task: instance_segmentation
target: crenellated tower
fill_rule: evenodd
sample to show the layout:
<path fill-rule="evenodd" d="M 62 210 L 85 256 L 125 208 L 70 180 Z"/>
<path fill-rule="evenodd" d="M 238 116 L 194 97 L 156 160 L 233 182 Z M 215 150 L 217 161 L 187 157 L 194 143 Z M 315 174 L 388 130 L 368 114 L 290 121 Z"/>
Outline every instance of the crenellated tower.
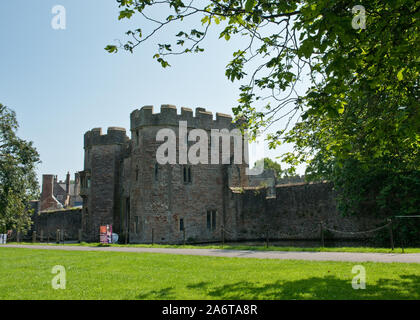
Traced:
<path fill-rule="evenodd" d="M 223 130 L 230 133 L 237 128 L 230 115 L 216 113 L 215 120 L 212 113 L 202 108 L 196 108 L 195 113 L 190 108 L 181 108 L 179 113 L 174 105 L 162 105 L 159 113 L 154 113 L 153 106 L 146 106 L 130 113 L 132 141 L 130 159 L 126 164 L 124 170 L 130 178 L 130 185 L 125 188 L 124 210 L 127 222 L 127 232 L 131 242 L 146 243 L 154 242 L 167 243 L 183 242 L 184 234 L 190 240 L 201 239 L 205 241 L 219 239 L 222 226 L 234 225 L 230 218 L 226 216 L 226 200 L 229 186 L 245 186 L 247 179 L 244 172 L 247 167 L 242 153 L 242 163 L 234 164 L 232 158 L 235 139 L 229 137 L 230 147 L 227 155 L 223 155 L 222 142 L 219 138 L 218 163 L 212 163 L 212 132 Z M 171 129 L 176 137 L 176 163 L 160 164 L 156 157 L 157 151 L 162 142 L 155 141 L 159 131 Z M 208 163 L 191 163 L 188 157 L 189 149 L 199 140 L 191 141 L 190 135 L 196 129 L 202 129 L 207 133 L 208 155 Z M 186 131 L 181 133 L 180 122 L 186 125 Z M 239 140 L 243 143 L 243 136 L 239 135 Z M 229 160 L 222 162 L 223 156 Z"/>
<path fill-rule="evenodd" d="M 102 134 L 101 128 L 95 128 L 85 133 L 84 138 L 84 171 L 79 172 L 80 180 L 80 194 L 83 199 L 82 228 L 83 232 L 83 236 L 86 241 L 99 241 L 99 228 L 101 225 L 112 224 L 118 228 L 119 220 L 119 202 L 120 166 L 125 148 L 129 142 L 125 129 L 116 127 L 109 127 L 106 134 Z"/>
<path fill-rule="evenodd" d="M 80 172 L 81 186 L 81 194 L 83 198 L 83 228 L 86 241 L 99 241 L 99 225 L 112 224 L 114 232 L 119 233 L 121 241 L 135 243 L 181 243 L 185 240 L 213 241 L 219 239 L 222 227 L 235 231 L 236 218 L 228 215 L 229 188 L 246 186 L 248 181 L 245 171 L 248 166 L 245 162 L 244 138 L 229 115 L 217 113 L 214 119 L 212 113 L 202 108 L 196 108 L 195 113 L 191 109 L 181 108 L 179 113 L 174 105 L 162 105 L 159 113 L 154 113 L 153 106 L 146 106 L 131 113 L 130 118 L 131 140 L 127 137 L 124 129 L 111 127 L 106 134 L 102 134 L 101 129 L 93 129 L 85 134 L 84 141 L 85 154 L 84 171 Z M 176 161 L 162 163 L 157 156 L 158 150 L 165 143 L 169 143 L 172 138 L 170 150 L 175 150 Z M 169 135 L 165 141 L 157 139 L 162 130 Z M 238 153 L 240 157 L 238 162 L 234 157 L 236 146 L 240 146 Z M 201 159 L 198 163 L 191 160 L 191 153 Z M 197 152 L 194 148 L 198 142 L 204 143 Z"/>

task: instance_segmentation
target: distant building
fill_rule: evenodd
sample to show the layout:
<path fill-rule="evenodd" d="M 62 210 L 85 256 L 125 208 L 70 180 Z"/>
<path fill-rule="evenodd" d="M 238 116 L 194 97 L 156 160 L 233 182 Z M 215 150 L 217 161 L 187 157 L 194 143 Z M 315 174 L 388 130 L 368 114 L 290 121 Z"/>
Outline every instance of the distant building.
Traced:
<path fill-rule="evenodd" d="M 70 173 L 67 173 L 65 181 L 57 181 L 57 176 L 48 174 L 43 175 L 40 210 L 42 211 L 53 210 L 71 207 L 75 207 L 82 206 L 83 201 L 79 194 L 80 192 L 80 178 L 78 173 L 75 173 L 74 181 L 70 181 Z"/>

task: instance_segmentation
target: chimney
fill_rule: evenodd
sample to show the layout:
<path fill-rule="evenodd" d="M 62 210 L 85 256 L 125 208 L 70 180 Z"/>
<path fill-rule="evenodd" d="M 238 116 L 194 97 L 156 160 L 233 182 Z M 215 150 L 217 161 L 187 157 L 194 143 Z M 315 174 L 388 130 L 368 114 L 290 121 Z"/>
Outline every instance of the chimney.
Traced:
<path fill-rule="evenodd" d="M 54 176 L 52 175 L 43 175 L 42 178 L 42 188 L 41 201 L 48 198 L 48 197 L 52 196 L 53 192 L 53 182 Z"/>
<path fill-rule="evenodd" d="M 74 195 L 77 196 L 79 195 L 80 191 L 80 176 L 78 172 L 76 172 L 75 175 L 74 191 Z"/>
<path fill-rule="evenodd" d="M 53 188 L 54 176 L 52 175 L 43 175 L 42 178 L 42 184 L 41 203 L 41 210 L 44 210 L 48 208 L 49 204 L 48 200 L 52 198 L 53 196 Z"/>
<path fill-rule="evenodd" d="M 68 195 L 70 192 L 70 173 L 68 172 L 66 176 L 66 194 Z"/>

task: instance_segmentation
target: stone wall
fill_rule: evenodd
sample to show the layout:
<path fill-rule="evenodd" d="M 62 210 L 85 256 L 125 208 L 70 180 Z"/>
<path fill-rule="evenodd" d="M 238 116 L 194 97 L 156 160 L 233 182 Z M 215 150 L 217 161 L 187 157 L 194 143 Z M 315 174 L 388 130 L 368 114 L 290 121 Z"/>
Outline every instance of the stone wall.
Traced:
<path fill-rule="evenodd" d="M 56 240 L 56 233 L 57 229 L 64 230 L 65 240 L 78 240 L 78 233 L 81 228 L 82 216 L 82 209 L 62 209 L 64 210 L 46 211 L 41 212 L 38 214 L 36 214 L 32 217 L 33 223 L 32 231 L 36 231 L 38 238 L 41 234 L 41 229 L 43 232 L 44 241 L 46 241 L 48 238 Z"/>
<path fill-rule="evenodd" d="M 266 188 L 245 188 L 232 190 L 229 212 L 234 222 L 230 225 L 226 225 L 227 237 L 233 240 L 264 239 L 268 233 L 270 239 L 276 239 L 280 240 L 287 239 L 314 240 L 320 239 L 320 222 L 331 229 L 349 232 L 365 231 L 386 224 L 386 217 L 377 217 L 367 214 L 356 216 L 344 217 L 337 211 L 334 192 L 331 183 L 300 183 L 288 185 L 277 185 L 275 197 L 268 196 Z M 340 239 L 368 239 L 372 234 L 361 235 L 355 234 L 342 234 L 326 231 L 327 238 Z"/>
<path fill-rule="evenodd" d="M 235 130 L 236 125 L 230 116 L 218 113 L 214 119 L 213 114 L 202 108 L 197 108 L 194 115 L 191 109 L 181 107 L 180 114 L 173 105 L 163 105 L 158 113 L 154 113 L 151 105 L 132 112 L 130 118 L 131 140 L 123 128 L 110 127 L 105 135 L 97 128 L 87 132 L 84 137 L 85 158 L 84 169 L 80 174 L 82 182 L 80 191 L 83 198 L 83 221 L 84 239 L 88 241 L 99 241 L 99 225 L 113 224 L 113 232 L 119 233 L 121 241 L 135 243 L 182 243 L 184 239 L 183 225 L 185 230 L 185 239 L 189 242 L 203 242 L 220 241 L 224 229 L 226 240 L 244 240 L 263 239 L 268 232 L 271 239 L 320 239 L 320 221 L 330 228 L 345 231 L 361 231 L 374 228 L 383 222 L 385 218 L 369 217 L 343 217 L 337 212 L 334 194 L 331 184 L 325 183 L 309 184 L 275 185 L 273 176 L 266 187 L 258 187 L 267 177 L 254 177 L 254 187 L 248 187 L 247 164 L 234 164 L 232 138 L 230 154 L 219 145 L 219 164 L 192 164 L 180 160 L 180 155 L 185 155 L 187 147 L 195 143 L 186 138 L 186 133 L 198 128 L 206 130 L 208 135 L 221 129 Z M 175 131 L 177 164 L 161 164 L 157 162 L 156 151 L 163 141 L 156 141 L 158 130 L 166 128 Z M 184 181 L 186 166 L 193 177 L 190 181 Z M 180 121 L 187 121 L 187 127 L 180 129 Z M 338 237 L 354 239 L 356 235 L 342 235 Z M 209 144 L 208 157 L 212 158 Z M 248 151 L 243 148 L 242 157 Z M 216 142 L 221 137 L 213 137 Z M 223 163 L 221 158 L 229 160 Z"/>

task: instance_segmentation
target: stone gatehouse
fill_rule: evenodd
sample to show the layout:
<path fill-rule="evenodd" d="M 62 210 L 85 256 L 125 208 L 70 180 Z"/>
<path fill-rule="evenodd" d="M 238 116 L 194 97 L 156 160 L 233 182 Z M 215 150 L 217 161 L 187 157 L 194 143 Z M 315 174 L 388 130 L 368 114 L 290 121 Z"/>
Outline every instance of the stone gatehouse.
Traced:
<path fill-rule="evenodd" d="M 314 239 L 319 238 L 318 226 L 321 221 L 337 228 L 351 231 L 368 229 L 381 222 L 381 218 L 344 218 L 337 214 L 332 186 L 327 183 L 309 184 L 305 183 L 264 187 L 250 186 L 249 178 L 246 174 L 247 164 L 237 164 L 233 160 L 228 163 L 210 164 L 193 164 L 189 163 L 161 164 L 156 159 L 157 151 L 162 142 L 156 139 L 159 130 L 170 128 L 177 134 L 176 152 L 179 159 L 182 138 L 177 133 L 179 121 L 187 121 L 188 130 L 203 129 L 210 134 L 212 129 L 232 129 L 236 127 L 229 115 L 217 113 L 214 119 L 212 113 L 202 108 L 196 108 L 195 113 L 190 109 L 181 107 L 180 114 L 173 105 L 162 105 L 159 113 L 154 113 L 153 106 L 146 106 L 131 113 L 130 138 L 122 127 L 109 127 L 105 134 L 100 128 L 92 129 L 84 134 L 84 170 L 80 172 L 80 194 L 83 199 L 82 222 L 83 236 L 86 241 L 99 241 L 99 225 L 111 224 L 122 240 L 132 243 L 181 243 L 185 240 L 197 242 L 220 241 L 222 232 L 226 240 L 258 239 L 268 232 L 279 239 L 298 234 L 297 238 Z M 220 160 L 226 155 L 220 146 L 219 153 Z M 248 149 L 242 148 L 244 158 Z M 189 147 L 195 141 L 187 141 Z M 233 154 L 233 142 L 230 149 Z"/>

